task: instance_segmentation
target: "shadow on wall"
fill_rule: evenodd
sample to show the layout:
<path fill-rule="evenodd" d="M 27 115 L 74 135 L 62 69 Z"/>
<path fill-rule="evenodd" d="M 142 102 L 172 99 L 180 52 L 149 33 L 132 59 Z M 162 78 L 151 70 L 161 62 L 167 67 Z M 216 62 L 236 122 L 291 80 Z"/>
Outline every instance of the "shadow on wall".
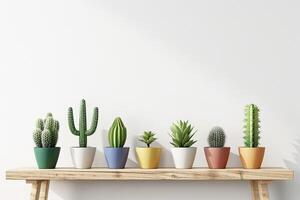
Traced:
<path fill-rule="evenodd" d="M 294 145 L 296 152 L 295 154 L 294 152 L 294 161 L 284 160 L 284 163 L 288 169 L 294 170 L 294 180 L 292 181 L 282 182 L 276 182 L 272 184 L 271 185 L 272 191 L 271 195 L 275 195 L 270 198 L 276 200 L 299 200 L 299 192 L 300 180 L 298 176 L 297 176 L 300 172 L 300 139 L 298 139 Z"/>
<path fill-rule="evenodd" d="M 157 181 L 101 181 L 103 182 L 92 181 L 90 182 L 86 181 L 66 182 L 54 182 L 51 186 L 51 191 L 49 195 L 49 199 L 54 199 L 51 195 L 53 192 L 63 200 L 80 200 L 84 199 L 91 200 L 107 199 L 112 200 L 128 199 L 133 200 L 152 200 L 159 197 L 159 200 L 182 199 L 196 200 L 203 199 L 203 193 L 213 188 L 219 192 L 215 192 L 210 195 L 209 200 L 230 199 L 236 199 L 245 200 L 249 199 L 250 191 L 248 183 L 240 182 L 237 186 L 236 182 L 224 182 L 220 181 L 216 182 L 200 182 L 182 181 L 178 182 L 168 181 L 159 181 L 159 185 Z M 232 193 L 227 193 L 234 188 L 240 192 Z"/>

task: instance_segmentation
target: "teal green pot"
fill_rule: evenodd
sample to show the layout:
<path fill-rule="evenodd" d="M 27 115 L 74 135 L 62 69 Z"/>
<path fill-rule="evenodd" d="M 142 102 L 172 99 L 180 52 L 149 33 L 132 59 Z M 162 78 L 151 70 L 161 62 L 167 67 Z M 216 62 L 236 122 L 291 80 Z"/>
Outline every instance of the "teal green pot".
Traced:
<path fill-rule="evenodd" d="M 55 168 L 59 157 L 61 147 L 45 148 L 41 148 L 35 147 L 34 150 L 34 152 L 37 164 L 39 169 L 53 169 Z"/>

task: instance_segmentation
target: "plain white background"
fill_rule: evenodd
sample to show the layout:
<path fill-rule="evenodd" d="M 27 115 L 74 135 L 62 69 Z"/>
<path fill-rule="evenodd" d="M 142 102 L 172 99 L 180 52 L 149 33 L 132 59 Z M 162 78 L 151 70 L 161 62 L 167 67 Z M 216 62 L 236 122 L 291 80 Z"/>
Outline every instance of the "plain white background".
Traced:
<path fill-rule="evenodd" d="M 4 171 L 11 168 L 36 166 L 33 151 L 32 133 L 36 118 L 45 116 L 50 110 L 61 123 L 60 137 L 58 145 L 63 147 L 57 167 L 71 166 L 69 147 L 78 145 L 78 138 L 71 134 L 67 126 L 67 107 L 73 106 L 77 117 L 80 98 L 86 98 L 90 118 L 93 106 L 100 106 L 100 122 L 96 133 L 87 139 L 89 144 L 98 148 L 94 166 L 106 166 L 101 152 L 106 144 L 107 130 L 116 116 L 121 116 L 128 129 L 127 146 L 133 147 L 140 144 L 135 138 L 145 130 L 154 130 L 159 138 L 157 144 L 165 148 L 161 166 L 172 166 L 168 133 L 171 122 L 179 119 L 190 120 L 198 131 L 196 136 L 198 151 L 195 166 L 206 166 L 203 151 L 209 130 L 215 125 L 223 126 L 227 134 L 227 146 L 233 147 L 229 166 L 238 166 L 237 147 L 242 145 L 243 108 L 247 103 L 255 103 L 261 107 L 262 134 L 261 145 L 267 148 L 263 166 L 284 166 L 296 170 L 296 179 L 291 182 L 273 183 L 270 188 L 272 200 L 295 200 L 299 198 L 300 148 L 299 123 L 300 112 L 299 99 L 300 36 L 299 17 L 300 2 L 296 0 L 255 0 L 251 1 L 237 0 L 147 0 L 54 0 L 50 1 L 32 0 L 0 0 L 0 96 L 1 148 L 0 155 L 1 171 L 0 190 L 2 199 L 25 199 L 29 197 L 30 187 L 19 181 L 5 181 Z M 52 182 L 49 199 L 54 200 L 106 199 L 115 200 L 189 199 L 234 200 L 249 199 L 250 192 L 248 183 L 239 182 L 73 182 Z M 129 156 L 128 166 L 136 166 L 133 148 Z"/>

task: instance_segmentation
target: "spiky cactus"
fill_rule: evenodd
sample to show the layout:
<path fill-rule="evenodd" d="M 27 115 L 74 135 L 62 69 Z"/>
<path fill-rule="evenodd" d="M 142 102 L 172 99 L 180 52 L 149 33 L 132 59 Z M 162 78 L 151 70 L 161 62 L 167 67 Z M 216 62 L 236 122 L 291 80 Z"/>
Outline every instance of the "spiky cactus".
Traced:
<path fill-rule="evenodd" d="M 87 136 L 93 135 L 96 130 L 98 122 L 98 107 L 95 107 L 93 111 L 93 114 L 92 121 L 90 129 L 87 129 L 86 109 L 86 103 L 84 99 L 83 100 L 82 98 L 80 107 L 79 126 L 79 130 L 76 129 L 74 122 L 74 118 L 73 111 L 72 107 L 69 107 L 68 112 L 68 120 L 69 128 L 72 134 L 79 136 L 79 146 L 83 148 L 87 147 Z"/>
<path fill-rule="evenodd" d="M 221 127 L 215 126 L 217 127 L 213 127 L 209 134 L 208 138 L 208 142 L 210 147 L 224 147 L 225 141 L 226 136 L 223 129 Z"/>
<path fill-rule="evenodd" d="M 140 136 L 139 141 L 140 141 L 146 144 L 149 149 L 150 145 L 158 138 L 153 137 L 156 135 L 150 131 L 145 131 L 143 135 Z"/>
<path fill-rule="evenodd" d="M 59 127 L 59 123 L 58 121 L 53 119 L 53 117 L 51 113 L 48 113 L 45 119 L 44 120 L 40 119 L 37 120 L 36 124 L 36 128 L 33 133 L 33 139 L 37 147 L 42 148 L 51 148 L 56 146 L 58 138 Z"/>
<path fill-rule="evenodd" d="M 110 127 L 108 135 L 110 147 L 115 148 L 122 148 L 124 145 L 126 141 L 127 135 L 127 130 L 120 117 L 117 117 L 113 122 L 112 126 Z"/>
<path fill-rule="evenodd" d="M 259 137 L 260 131 L 260 127 L 259 122 L 260 124 L 259 113 L 259 109 L 256 105 L 252 104 L 245 106 L 245 118 L 244 123 L 245 121 L 244 130 L 244 142 L 245 146 L 251 148 L 256 147 L 260 144 L 259 143 L 260 135 Z"/>

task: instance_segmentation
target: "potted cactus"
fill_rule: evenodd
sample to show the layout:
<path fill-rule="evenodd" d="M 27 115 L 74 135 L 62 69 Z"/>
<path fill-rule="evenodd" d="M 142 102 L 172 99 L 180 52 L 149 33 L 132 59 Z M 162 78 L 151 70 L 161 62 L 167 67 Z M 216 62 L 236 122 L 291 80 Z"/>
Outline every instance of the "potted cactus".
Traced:
<path fill-rule="evenodd" d="M 34 149 L 35 156 L 37 164 L 40 169 L 51 169 L 55 168 L 59 157 L 60 151 L 60 147 L 56 147 L 57 142 L 58 138 L 59 127 L 59 123 L 58 121 L 53 119 L 52 113 L 48 113 L 46 119 L 42 120 L 43 119 L 38 119 L 36 123 L 36 128 L 33 133 L 33 139 L 36 145 Z"/>
<path fill-rule="evenodd" d="M 117 117 L 113 122 L 113 123 L 109 130 L 108 134 L 109 144 L 110 146 L 104 148 L 104 152 L 107 164 L 109 168 L 116 169 L 121 169 L 125 167 L 127 160 L 129 151 L 129 147 L 124 147 L 125 141 L 126 143 L 127 134 L 127 130 L 122 121 L 120 117 Z"/>
<path fill-rule="evenodd" d="M 196 147 L 192 147 L 192 145 L 197 142 L 196 141 L 192 139 L 194 135 L 197 131 L 192 132 L 194 128 L 192 126 L 188 121 L 181 121 L 181 120 L 176 123 L 172 123 L 174 124 L 170 127 L 172 133 L 170 135 L 172 139 L 170 143 L 175 147 L 171 149 L 171 150 L 174 162 L 176 168 L 182 168 L 186 169 L 188 168 L 192 168 L 196 153 L 197 149 Z"/>
<path fill-rule="evenodd" d="M 72 134 L 79 137 L 79 147 L 71 147 L 71 153 L 73 164 L 75 168 L 87 169 L 91 167 L 93 163 L 96 149 L 96 147 L 88 147 L 87 144 L 87 137 L 93 135 L 96 130 L 98 122 L 98 108 L 96 107 L 94 108 L 91 126 L 90 129 L 87 129 L 86 108 L 86 104 L 85 99 L 81 100 L 80 110 L 79 123 L 79 129 L 76 129 L 74 122 L 73 110 L 71 106 L 68 110 L 68 120 L 69 128 Z"/>
<path fill-rule="evenodd" d="M 222 169 L 226 168 L 230 152 L 230 147 L 224 147 L 225 141 L 226 136 L 223 129 L 221 127 L 215 126 L 217 127 L 213 127 L 209 134 L 208 139 L 209 147 L 204 147 L 205 156 L 209 167 L 211 169 Z"/>
<path fill-rule="evenodd" d="M 260 132 L 260 127 L 259 122 L 260 124 L 259 113 L 259 109 L 256 105 L 252 104 L 245 106 L 245 115 L 244 136 L 244 143 L 245 147 L 239 147 L 239 151 L 240 159 L 244 168 L 251 169 L 259 169 L 261 166 L 264 157 L 265 147 L 257 147 L 259 146 Z"/>
<path fill-rule="evenodd" d="M 138 147 L 136 148 L 136 152 L 137 158 L 139 162 L 141 168 L 146 169 L 153 169 L 158 168 L 160 162 L 160 158 L 161 148 L 155 147 L 150 147 L 151 144 L 157 139 L 155 136 L 155 134 L 150 131 L 145 131 L 143 135 L 140 136 L 139 141 L 140 141 L 146 144 L 146 147 Z"/>

